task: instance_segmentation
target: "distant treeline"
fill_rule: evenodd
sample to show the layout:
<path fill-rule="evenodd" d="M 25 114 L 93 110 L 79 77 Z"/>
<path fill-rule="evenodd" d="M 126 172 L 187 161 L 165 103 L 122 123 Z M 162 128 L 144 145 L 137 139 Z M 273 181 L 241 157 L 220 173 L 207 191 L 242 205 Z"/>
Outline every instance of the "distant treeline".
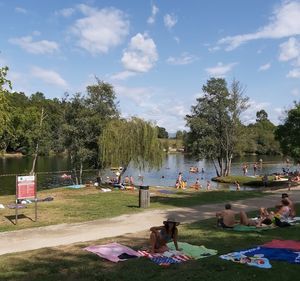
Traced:
<path fill-rule="evenodd" d="M 237 144 L 234 152 L 235 156 L 241 156 L 247 154 L 270 155 L 278 155 L 282 153 L 279 143 L 275 138 L 275 132 L 277 127 L 268 119 L 268 115 L 265 110 L 261 110 L 256 113 L 256 122 L 248 125 L 241 125 L 241 130 Z M 187 131 L 177 131 L 174 138 L 168 138 L 168 132 L 163 127 L 158 127 L 159 138 L 163 139 L 162 142 L 165 149 L 172 148 L 180 149 L 184 146 L 186 152 L 189 152 L 189 148 L 187 135 Z"/>

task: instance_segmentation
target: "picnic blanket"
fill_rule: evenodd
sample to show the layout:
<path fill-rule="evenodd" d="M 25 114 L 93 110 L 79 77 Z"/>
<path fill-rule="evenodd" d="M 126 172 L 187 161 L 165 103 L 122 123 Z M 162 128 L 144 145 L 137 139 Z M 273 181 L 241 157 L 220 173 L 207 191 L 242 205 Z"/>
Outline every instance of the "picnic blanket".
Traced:
<path fill-rule="evenodd" d="M 295 264 L 300 264 L 300 251 L 296 251 L 288 249 L 278 248 L 267 248 L 269 247 L 258 246 L 258 247 L 247 249 L 239 252 L 247 256 L 252 256 L 259 255 L 262 257 L 268 258 L 269 260 L 284 261 Z"/>
<path fill-rule="evenodd" d="M 184 254 L 189 256 L 193 258 L 194 259 L 199 259 L 208 257 L 217 254 L 217 250 L 209 249 L 202 245 L 203 246 L 192 245 L 188 243 L 182 242 L 178 242 L 178 246 L 181 252 L 185 253 Z M 175 246 L 173 242 L 171 242 L 167 244 L 167 245 L 170 250 L 175 250 Z"/>
<path fill-rule="evenodd" d="M 283 261 L 294 264 L 300 264 L 300 251 L 296 250 L 297 251 L 283 248 L 272 248 L 260 246 L 256 247 L 247 249 L 236 252 L 229 253 L 224 255 L 221 255 L 220 258 L 231 261 L 251 265 L 249 266 L 254 266 L 262 268 L 271 268 L 271 265 L 268 260 Z"/>
<path fill-rule="evenodd" d="M 277 240 L 275 239 L 262 245 L 263 247 L 272 248 L 276 248 L 280 249 L 280 248 L 293 250 L 296 251 L 300 251 L 300 241 L 290 240 Z"/>
<path fill-rule="evenodd" d="M 239 225 L 235 225 L 231 230 L 235 231 L 244 232 L 261 232 L 267 230 L 273 229 L 275 228 L 271 226 L 269 227 L 270 226 L 264 227 L 248 226 L 237 224 Z"/>
<path fill-rule="evenodd" d="M 243 254 L 240 252 L 233 252 L 228 254 L 222 255 L 219 257 L 222 259 L 232 261 L 236 263 L 247 264 L 247 265 L 262 268 L 267 269 L 272 267 L 268 259 L 263 257 L 257 256 L 247 256 Z"/>
<path fill-rule="evenodd" d="M 138 253 L 142 256 L 148 258 L 155 263 L 161 266 L 168 266 L 172 264 L 178 264 L 192 259 L 192 257 L 188 256 L 181 252 L 177 251 L 167 251 L 163 253 L 156 253 L 152 254 L 147 251 L 143 250 L 139 250 Z"/>
<path fill-rule="evenodd" d="M 141 256 L 138 252 L 128 247 L 114 242 L 109 244 L 104 245 L 100 245 L 90 246 L 83 249 L 93 253 L 94 253 L 99 256 L 113 262 L 117 262 L 126 260 L 132 258 L 137 258 Z"/>
<path fill-rule="evenodd" d="M 70 188 L 77 189 L 85 187 L 85 185 L 68 185 L 70 186 L 66 186 L 66 188 Z"/>

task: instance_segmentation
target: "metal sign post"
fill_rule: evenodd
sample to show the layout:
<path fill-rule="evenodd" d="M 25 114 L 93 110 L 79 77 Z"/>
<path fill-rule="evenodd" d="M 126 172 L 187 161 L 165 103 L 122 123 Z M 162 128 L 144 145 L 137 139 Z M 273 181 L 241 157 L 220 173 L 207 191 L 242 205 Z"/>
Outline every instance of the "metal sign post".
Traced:
<path fill-rule="evenodd" d="M 17 225 L 18 217 L 18 201 L 24 199 L 34 199 L 35 203 L 35 221 L 37 221 L 37 192 L 36 175 L 32 175 L 28 176 L 16 176 L 16 198 L 15 221 Z"/>

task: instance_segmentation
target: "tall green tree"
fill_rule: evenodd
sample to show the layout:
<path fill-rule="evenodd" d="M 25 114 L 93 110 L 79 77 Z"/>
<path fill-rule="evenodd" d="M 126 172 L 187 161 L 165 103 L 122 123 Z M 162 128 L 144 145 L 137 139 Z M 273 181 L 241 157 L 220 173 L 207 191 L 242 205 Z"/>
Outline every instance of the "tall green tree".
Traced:
<path fill-rule="evenodd" d="M 11 128 L 9 123 L 10 119 L 10 112 L 7 95 L 12 88 L 11 83 L 11 81 L 6 78 L 8 70 L 8 67 L 4 67 L 0 68 L 0 146 L 1 144 L 0 151 L 1 149 L 6 150 L 3 146 L 3 139 L 4 135 L 10 132 Z"/>
<path fill-rule="evenodd" d="M 279 142 L 283 152 L 299 162 L 300 160 L 300 102 L 295 102 L 294 106 L 295 107 L 286 112 L 287 115 L 283 123 L 284 124 L 279 125 L 276 131 L 276 137 Z"/>
<path fill-rule="evenodd" d="M 101 153 L 100 157 L 103 167 L 110 167 L 112 166 L 123 167 L 122 173 L 124 173 L 130 163 L 136 167 L 141 168 L 158 168 L 161 166 L 163 157 L 163 148 L 158 138 L 157 128 L 151 123 L 135 117 L 128 120 L 124 119 L 114 119 L 108 123 L 99 139 L 99 146 Z"/>
<path fill-rule="evenodd" d="M 156 127 L 158 131 L 158 138 L 160 138 L 167 139 L 168 137 L 168 133 L 164 127 L 160 127 L 158 126 Z"/>
<path fill-rule="evenodd" d="M 113 118 L 117 118 L 119 114 L 115 100 L 116 96 L 113 87 L 109 84 L 97 79 L 97 83 L 87 87 L 87 91 L 86 96 L 78 93 L 71 98 L 66 97 L 63 103 L 64 119 L 63 129 L 65 141 L 65 146 L 70 156 L 71 162 L 75 175 L 76 181 L 81 183 L 82 170 L 84 165 L 100 170 L 101 166 L 100 155 L 98 144 L 98 140 L 107 122 Z M 79 170 L 79 176 L 77 173 Z"/>
<path fill-rule="evenodd" d="M 238 140 L 241 127 L 240 115 L 247 107 L 248 98 L 243 96 L 245 90 L 238 81 L 234 80 L 229 91 L 225 79 L 217 78 L 211 78 L 202 88 L 204 96 L 197 99 L 197 104 L 191 108 L 191 114 L 186 116 L 187 125 L 190 129 L 187 139 L 187 149 L 202 160 L 204 158 L 209 159 L 213 162 L 217 176 L 226 176 L 230 174 L 231 166 L 231 162 Z"/>

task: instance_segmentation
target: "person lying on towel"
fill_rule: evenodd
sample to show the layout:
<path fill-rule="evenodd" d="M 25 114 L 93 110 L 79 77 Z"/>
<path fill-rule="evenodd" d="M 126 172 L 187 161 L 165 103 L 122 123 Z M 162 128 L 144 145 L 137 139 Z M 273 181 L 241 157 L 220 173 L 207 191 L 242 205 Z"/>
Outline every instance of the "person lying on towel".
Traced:
<path fill-rule="evenodd" d="M 150 236 L 150 252 L 153 253 L 162 253 L 169 250 L 168 249 L 167 243 L 171 241 L 173 241 L 175 246 L 175 249 L 179 251 L 177 241 L 178 231 L 177 227 L 180 223 L 174 219 L 172 218 L 168 218 L 167 220 L 163 222 L 163 226 L 155 226 L 150 228 L 151 233 Z"/>

